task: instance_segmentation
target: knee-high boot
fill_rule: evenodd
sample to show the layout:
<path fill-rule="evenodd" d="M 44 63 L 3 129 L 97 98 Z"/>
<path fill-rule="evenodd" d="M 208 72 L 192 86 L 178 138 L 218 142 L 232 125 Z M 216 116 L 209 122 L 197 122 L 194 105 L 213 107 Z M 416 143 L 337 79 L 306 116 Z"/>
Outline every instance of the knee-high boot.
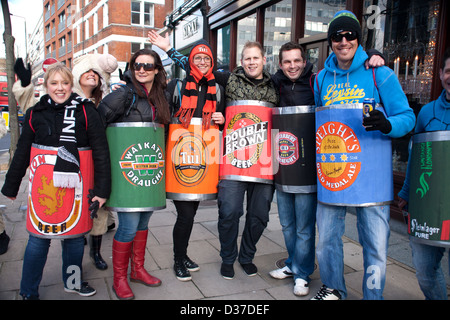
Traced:
<path fill-rule="evenodd" d="M 160 286 L 161 284 L 161 280 L 155 277 L 150 275 L 144 268 L 145 256 L 145 252 L 147 240 L 148 230 L 142 231 L 137 231 L 136 235 L 133 241 L 131 260 L 131 268 L 130 281 L 135 282 L 139 282 L 145 285 L 153 287 Z"/>
<path fill-rule="evenodd" d="M 127 300 L 134 299 L 134 295 L 128 283 L 127 278 L 127 274 L 128 268 L 133 242 L 120 242 L 113 239 L 113 268 L 114 272 L 113 281 L 113 289 L 118 299 L 123 300 Z"/>
<path fill-rule="evenodd" d="M 93 263 L 97 269 L 102 270 L 106 270 L 108 267 L 107 263 L 106 263 L 102 257 L 100 252 L 102 240 L 102 235 L 94 236 L 90 235 L 89 237 L 90 253 L 90 257 Z"/>

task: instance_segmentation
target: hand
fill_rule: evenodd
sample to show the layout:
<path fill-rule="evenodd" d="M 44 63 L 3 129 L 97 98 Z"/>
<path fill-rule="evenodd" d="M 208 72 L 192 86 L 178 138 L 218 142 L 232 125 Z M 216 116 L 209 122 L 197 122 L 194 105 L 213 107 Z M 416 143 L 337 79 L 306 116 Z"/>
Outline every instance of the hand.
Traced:
<path fill-rule="evenodd" d="M 18 58 L 15 63 L 14 66 L 14 70 L 21 82 L 21 86 L 25 88 L 26 87 L 31 83 L 32 72 L 30 63 L 27 64 L 27 68 L 25 68 L 22 58 Z"/>
<path fill-rule="evenodd" d="M 150 42 L 154 45 L 158 46 L 158 47 L 166 52 L 170 49 L 171 49 L 170 41 L 168 33 L 167 33 L 165 37 L 163 37 L 155 31 L 154 30 L 150 30 L 148 33 L 148 38 Z"/>
<path fill-rule="evenodd" d="M 378 130 L 385 134 L 389 134 L 392 130 L 392 126 L 390 122 L 381 111 L 377 110 L 374 110 L 369 113 L 369 117 L 363 119 L 363 127 L 364 125 L 366 131 L 373 131 Z"/>
<path fill-rule="evenodd" d="M 225 118 L 221 112 L 214 112 L 212 115 L 212 120 L 213 120 L 215 124 L 221 125 L 225 123 Z"/>
<path fill-rule="evenodd" d="M 111 84 L 110 88 L 111 88 L 112 91 L 114 91 L 123 86 L 126 85 L 126 82 L 122 80 L 119 81 L 119 82 Z"/>
<path fill-rule="evenodd" d="M 98 209 L 102 207 L 106 201 L 106 199 L 98 197 L 99 196 L 94 196 L 94 191 L 91 189 L 89 189 L 89 194 L 87 195 L 88 199 L 88 203 L 90 204 L 89 209 L 92 220 L 93 219 L 98 217 L 97 213 Z"/>
<path fill-rule="evenodd" d="M 398 205 L 399 209 L 403 210 L 403 209 L 408 203 L 407 201 L 400 197 L 399 198 Z"/>
<path fill-rule="evenodd" d="M 124 81 L 124 73 L 128 70 L 129 66 L 129 64 L 127 61 L 125 69 L 123 72 L 120 68 L 119 71 L 119 79 L 123 81 Z"/>
<path fill-rule="evenodd" d="M 15 197 L 6 197 L 9 199 L 13 201 L 17 198 Z"/>
<path fill-rule="evenodd" d="M 377 55 L 373 55 L 370 59 L 366 60 L 365 65 L 366 69 L 372 68 L 381 67 L 385 65 L 385 61 L 381 56 Z"/>

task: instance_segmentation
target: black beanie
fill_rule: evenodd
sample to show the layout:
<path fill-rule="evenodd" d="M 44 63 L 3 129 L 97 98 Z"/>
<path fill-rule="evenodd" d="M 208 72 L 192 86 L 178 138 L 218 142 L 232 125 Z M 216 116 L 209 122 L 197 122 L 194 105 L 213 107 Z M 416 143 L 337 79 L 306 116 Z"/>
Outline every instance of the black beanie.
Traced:
<path fill-rule="evenodd" d="M 345 10 L 341 11 L 337 12 L 329 24 L 328 31 L 328 42 L 331 47 L 332 44 L 331 37 L 333 34 L 340 33 L 345 31 L 354 32 L 357 36 L 358 44 L 361 44 L 362 32 L 361 26 L 356 16 L 352 12 Z"/>

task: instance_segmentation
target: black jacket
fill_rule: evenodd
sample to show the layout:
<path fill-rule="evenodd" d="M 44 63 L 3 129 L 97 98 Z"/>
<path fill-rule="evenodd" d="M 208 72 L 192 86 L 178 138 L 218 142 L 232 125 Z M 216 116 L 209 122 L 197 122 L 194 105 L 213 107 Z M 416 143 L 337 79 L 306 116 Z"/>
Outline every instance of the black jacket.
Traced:
<path fill-rule="evenodd" d="M 272 77 L 275 87 L 278 91 L 280 100 L 279 101 L 279 107 L 296 106 L 315 105 L 314 94 L 314 83 L 315 75 L 312 71 L 314 66 L 310 63 L 308 61 L 302 75 L 294 82 L 286 77 L 281 69 L 276 72 Z"/>
<path fill-rule="evenodd" d="M 64 108 L 52 107 L 45 102 L 50 98 L 45 94 L 35 106 L 27 110 L 21 135 L 10 167 L 5 177 L 5 182 L 1 191 L 5 196 L 12 197 L 16 197 L 22 180 L 29 166 L 31 147 L 33 143 L 51 147 L 58 147 L 60 135 L 62 131 L 62 120 L 64 116 Z M 101 118 L 93 103 L 85 99 L 83 103 L 85 107 L 83 110 L 82 104 L 79 104 L 76 110 L 75 120 L 76 126 L 75 130 L 78 148 L 91 147 L 94 163 L 94 194 L 102 198 L 108 198 L 111 190 L 111 178 L 109 150 L 105 132 L 103 127 Z M 74 93 L 72 97 L 78 96 Z"/>

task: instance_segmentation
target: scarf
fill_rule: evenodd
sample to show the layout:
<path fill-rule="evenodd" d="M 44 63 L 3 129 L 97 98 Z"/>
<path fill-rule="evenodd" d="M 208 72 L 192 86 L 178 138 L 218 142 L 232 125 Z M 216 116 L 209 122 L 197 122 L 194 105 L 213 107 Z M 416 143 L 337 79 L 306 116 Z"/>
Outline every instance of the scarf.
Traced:
<path fill-rule="evenodd" d="M 181 107 L 174 117 L 179 117 L 181 124 L 186 128 L 189 126 L 197 105 L 198 99 L 198 83 L 204 78 L 206 79 L 208 90 L 207 88 L 206 100 L 202 110 L 202 125 L 205 130 L 208 130 L 210 126 L 212 114 L 216 111 L 217 98 L 216 97 L 216 85 L 215 78 L 213 74 L 213 67 L 214 65 L 212 51 L 206 44 L 199 44 L 192 49 L 189 58 L 189 71 L 186 77 L 186 85 L 183 94 Z M 211 58 L 211 67 L 205 75 L 197 68 L 193 62 L 194 56 L 199 53 L 206 54 Z"/>
<path fill-rule="evenodd" d="M 59 139 L 57 157 L 53 173 L 53 183 L 55 187 L 68 188 L 74 188 L 81 187 L 81 183 L 79 175 L 80 169 L 79 158 L 75 128 L 76 128 L 75 117 L 76 110 L 79 104 L 83 102 L 84 99 L 73 93 L 68 100 L 61 104 L 57 104 L 49 98 L 48 102 L 54 109 L 64 109 L 64 114 L 61 125 L 62 129 Z"/>

